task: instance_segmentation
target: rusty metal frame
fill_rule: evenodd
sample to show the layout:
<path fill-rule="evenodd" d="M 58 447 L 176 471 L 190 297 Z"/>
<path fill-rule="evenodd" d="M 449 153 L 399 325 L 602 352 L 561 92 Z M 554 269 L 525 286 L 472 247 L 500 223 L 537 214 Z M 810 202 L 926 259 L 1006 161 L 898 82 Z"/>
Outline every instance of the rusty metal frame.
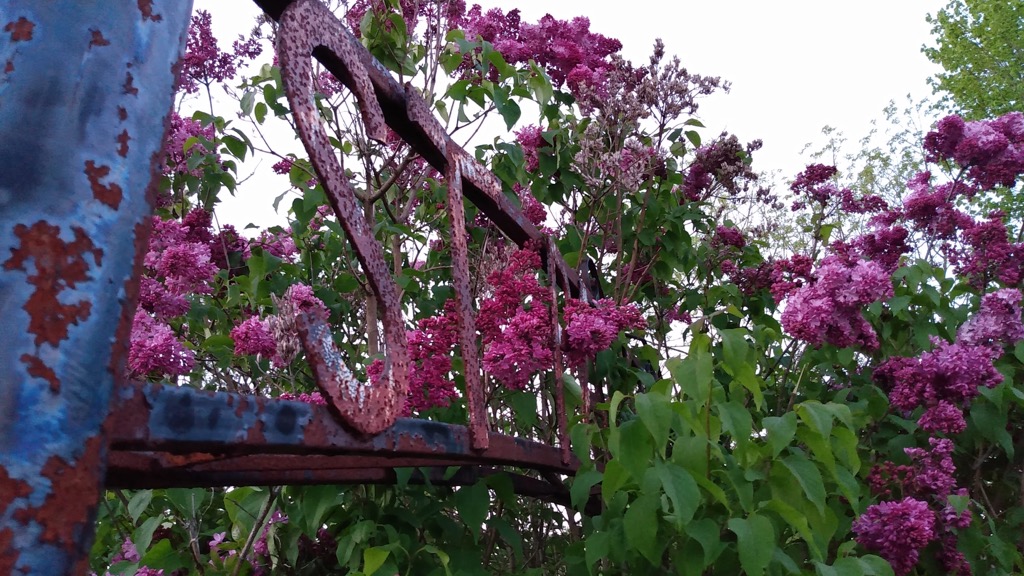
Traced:
<path fill-rule="evenodd" d="M 579 467 L 569 448 L 556 291 L 587 300 L 586 290 L 554 246 L 504 195 L 500 181 L 448 136 L 412 85 L 401 86 L 318 0 L 254 0 L 280 27 L 279 51 L 288 97 L 302 140 L 383 311 L 388 362 L 386 383 L 360 382 L 346 372 L 326 322 L 304 314 L 295 318 L 299 335 L 329 406 L 124 381 L 124 366 L 142 256 L 146 250 L 162 137 L 172 101 L 177 62 L 184 48 L 192 2 L 139 0 L 135 3 L 13 0 L 0 7 L 0 222 L 0 378 L 0 573 L 84 574 L 97 504 L 105 487 L 145 487 L 397 482 L 396 468 L 417 467 L 410 482 L 457 485 L 475 482 L 493 473 L 508 473 L 517 493 L 568 506 L 570 500 L 561 479 Z M 380 248 L 320 123 L 312 95 L 310 57 L 315 57 L 355 95 L 369 136 L 381 139 L 388 126 L 446 178 L 455 290 L 461 317 L 459 336 L 466 367 L 467 426 L 397 418 L 408 384 L 408 356 L 398 294 Z M 463 198 L 470 200 L 513 242 L 538 248 L 551 284 L 558 447 L 488 432 L 475 333 Z"/>

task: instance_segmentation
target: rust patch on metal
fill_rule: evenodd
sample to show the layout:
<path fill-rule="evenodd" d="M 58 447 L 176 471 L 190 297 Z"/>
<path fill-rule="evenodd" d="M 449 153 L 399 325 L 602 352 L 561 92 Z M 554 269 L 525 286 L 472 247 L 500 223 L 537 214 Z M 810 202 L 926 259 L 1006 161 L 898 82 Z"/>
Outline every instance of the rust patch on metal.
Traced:
<path fill-rule="evenodd" d="M 34 273 L 29 274 L 27 280 L 36 288 L 23 307 L 30 315 L 29 332 L 35 335 L 36 346 L 46 343 L 56 346 L 68 336 L 68 327 L 88 318 L 92 307 L 91 302 L 83 299 L 71 304 L 62 303 L 59 298 L 61 292 L 91 278 L 88 273 L 89 265 L 83 256 L 91 254 L 97 266 L 101 265 L 102 250 L 96 247 L 81 227 L 72 227 L 75 238 L 70 244 L 60 238 L 60 228 L 40 220 L 30 227 L 21 224 L 15 225 L 14 232 L 20 241 L 19 247 L 11 249 L 11 257 L 3 263 L 5 270 L 25 270 L 26 263 L 31 259 L 34 263 Z"/>
<path fill-rule="evenodd" d="M 128 133 L 126 128 L 117 136 L 116 140 L 119 144 L 117 153 L 122 157 L 126 157 L 129 150 L 128 142 L 132 139 Z M 112 207 L 116 210 L 117 208 L 116 206 Z"/>
<path fill-rule="evenodd" d="M 8 73 L 13 72 L 15 68 L 12 59 L 11 61 L 10 59 L 6 61 L 4 69 L 4 73 Z"/>
<path fill-rule="evenodd" d="M 90 29 L 91 35 L 91 39 L 89 44 L 90 48 L 93 46 L 108 46 L 111 42 L 105 38 L 100 30 L 94 29 Z"/>
<path fill-rule="evenodd" d="M 14 532 L 8 528 L 0 529 L 0 573 L 5 574 L 13 574 L 20 556 L 19 550 L 13 546 L 13 540 Z"/>
<path fill-rule="evenodd" d="M 288 98 L 300 137 L 335 212 L 352 245 L 382 311 L 388 363 L 387 387 L 360 383 L 340 371 L 343 366 L 326 324 L 301 320 L 300 335 L 319 386 L 331 399 L 331 406 L 348 425 L 365 434 L 375 434 L 387 428 L 395 421 L 408 390 L 408 359 L 406 335 L 397 288 L 382 249 L 363 213 L 363 209 L 328 138 L 313 100 L 312 71 L 311 58 L 315 50 L 326 49 L 347 68 L 348 85 L 355 95 L 367 133 L 372 138 L 382 141 L 386 135 L 386 124 L 366 69 L 360 57 L 361 45 L 348 42 L 337 33 L 342 24 L 322 3 L 309 0 L 298 0 L 284 11 L 278 33 L 278 51 Z"/>
<path fill-rule="evenodd" d="M 31 40 L 33 36 L 33 32 L 35 24 L 24 17 L 19 17 L 17 21 L 8 22 L 4 28 L 4 31 L 9 32 L 11 37 L 11 42 L 26 41 Z"/>
<path fill-rule="evenodd" d="M 44 529 L 39 540 L 71 549 L 75 546 L 77 533 L 91 521 L 93 511 L 98 503 L 99 491 L 95 489 L 97 476 L 101 468 L 101 453 L 104 445 L 101 437 L 97 435 L 86 441 L 83 452 L 74 464 L 70 464 L 62 457 L 55 455 L 51 456 L 41 470 L 41 476 L 49 480 L 51 484 L 48 495 L 41 506 L 19 509 L 14 514 L 15 520 L 23 524 L 34 520 Z"/>
<path fill-rule="evenodd" d="M 125 80 L 123 86 L 123 93 L 127 95 L 132 95 L 134 96 L 138 94 L 138 89 L 133 86 L 133 76 L 130 71 L 127 70 Z"/>
<path fill-rule="evenodd" d="M 106 205 L 114 210 L 118 209 L 123 196 L 123 192 L 120 186 L 115 183 L 104 185 L 99 181 L 107 177 L 111 171 L 110 167 L 105 165 L 97 166 L 94 161 L 89 160 L 85 162 L 85 170 L 94 198 Z M 121 143 L 119 153 L 122 157 L 127 155 L 127 148 L 128 134 L 125 130 L 116 140 Z"/>
<path fill-rule="evenodd" d="M 448 170 L 445 175 L 448 187 L 447 206 L 451 231 L 454 288 L 456 293 L 456 302 L 459 308 L 459 322 L 460 342 L 463 358 L 471 443 L 474 449 L 481 450 L 488 448 L 489 442 L 487 430 L 486 409 L 477 344 L 476 328 L 468 260 L 468 237 L 465 225 L 465 215 L 463 201 L 461 164 L 453 154 L 448 155 Z"/>
<path fill-rule="evenodd" d="M 162 21 L 162 16 L 159 14 L 154 14 L 153 11 L 152 0 L 138 0 L 137 2 L 138 8 L 144 21 L 149 20 L 154 22 L 158 22 Z"/>
<path fill-rule="evenodd" d="M 372 382 L 362 382 L 351 373 L 343 362 L 340 352 L 335 345 L 329 327 L 322 319 L 303 314 L 296 318 L 296 325 L 308 362 L 313 370 L 318 386 L 329 401 L 328 406 L 334 416 L 359 433 L 366 435 L 376 435 L 390 427 L 398 417 L 405 398 L 405 391 L 399 396 L 394 380 L 389 381 L 387 386 L 376 385 Z"/>
<path fill-rule="evenodd" d="M 117 112 L 119 121 L 123 122 L 123 121 L 127 120 L 128 116 L 127 109 L 122 106 L 117 106 Z"/>
<path fill-rule="evenodd" d="M 51 392 L 58 394 L 60 391 L 60 381 L 53 369 L 48 366 L 39 358 L 25 353 L 19 359 L 28 366 L 28 374 L 33 377 L 42 379 L 48 381 Z"/>
<path fill-rule="evenodd" d="M 0 515 L 3 515 L 9 503 L 16 499 L 23 498 L 31 494 L 31 487 L 24 481 L 11 478 L 4 467 L 0 466 Z"/>

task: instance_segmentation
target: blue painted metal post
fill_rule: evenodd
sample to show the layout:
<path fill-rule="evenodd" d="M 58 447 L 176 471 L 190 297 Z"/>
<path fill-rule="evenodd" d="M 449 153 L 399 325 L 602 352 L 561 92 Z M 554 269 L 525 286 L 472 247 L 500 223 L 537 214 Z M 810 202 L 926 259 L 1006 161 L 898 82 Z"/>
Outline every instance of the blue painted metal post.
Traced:
<path fill-rule="evenodd" d="M 96 509 L 102 492 L 107 447 L 101 426 L 108 411 L 113 383 L 122 378 L 136 290 L 135 273 L 146 243 L 155 171 L 174 88 L 175 68 L 184 46 L 192 1 L 9 0 L 0 4 L 0 574 L 82 574 L 86 571 Z"/>

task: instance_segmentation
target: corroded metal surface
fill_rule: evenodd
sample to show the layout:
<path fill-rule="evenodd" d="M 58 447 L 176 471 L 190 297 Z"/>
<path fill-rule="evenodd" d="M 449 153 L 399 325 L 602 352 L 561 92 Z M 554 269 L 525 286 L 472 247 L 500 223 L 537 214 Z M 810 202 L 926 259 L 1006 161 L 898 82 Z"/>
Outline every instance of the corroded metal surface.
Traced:
<path fill-rule="evenodd" d="M 328 407 L 299 402 L 152 384 L 126 384 L 118 387 L 110 418 L 116 424 L 109 437 L 111 450 L 117 454 L 156 452 L 170 454 L 161 462 L 168 466 L 179 464 L 202 470 L 204 466 L 213 471 L 248 470 L 253 481 L 260 463 L 267 455 L 287 455 L 311 458 L 310 463 L 298 468 L 314 470 L 319 457 L 328 458 L 322 468 L 336 469 L 421 466 L 430 463 L 437 465 L 480 465 L 505 466 L 567 474 L 573 473 L 578 465 L 575 460 L 563 461 L 560 449 L 545 444 L 491 433 L 485 450 L 474 450 L 467 427 L 416 419 L 402 418 L 384 432 L 371 437 L 356 433 L 335 418 Z M 226 464 L 237 458 L 249 458 L 244 465 Z"/>
<path fill-rule="evenodd" d="M 468 267 L 468 251 L 463 204 L 463 191 L 508 236 L 522 245 L 532 240 L 543 256 L 556 301 L 555 287 L 560 285 L 571 294 L 585 299 L 574 270 L 568 267 L 555 246 L 530 223 L 521 210 L 506 198 L 500 180 L 450 138 L 420 95 L 409 83 L 401 88 L 327 8 L 316 0 L 297 0 L 285 6 L 263 6 L 280 19 L 278 50 L 288 96 L 301 138 L 332 205 L 353 246 L 382 310 L 390 369 L 387 386 L 359 384 L 347 373 L 333 370 L 337 352 L 325 326 L 308 325 L 300 331 L 318 383 L 340 417 L 354 429 L 373 435 L 392 423 L 408 390 L 406 341 L 396 289 L 381 248 L 322 125 L 313 98 L 311 56 L 316 56 L 354 93 L 369 136 L 382 140 L 387 125 L 408 140 L 412 147 L 444 174 L 448 188 L 448 209 L 455 289 L 460 321 L 460 341 L 465 367 L 467 405 L 474 448 L 487 448 L 486 419 Z M 556 391 L 560 443 L 568 456 L 565 409 L 561 377 L 560 335 L 556 333 Z"/>
<path fill-rule="evenodd" d="M 317 174 L 365 273 L 382 313 L 389 368 L 386 385 L 357 386 L 350 395 L 331 373 L 332 359 L 337 353 L 326 326 L 309 326 L 310 330 L 300 330 L 318 384 L 347 424 L 364 433 L 375 434 L 389 427 L 398 415 L 408 391 L 408 357 L 406 335 L 397 288 L 378 242 L 322 124 L 313 96 L 311 56 L 317 49 L 327 50 L 346 70 L 347 85 L 356 95 L 368 136 L 382 141 L 386 133 L 384 118 L 359 54 L 363 47 L 346 41 L 337 33 L 343 26 L 324 5 L 314 0 L 300 0 L 290 5 L 281 16 L 277 47 L 288 98 L 299 134 Z"/>
<path fill-rule="evenodd" d="M 452 253 L 454 285 L 458 309 L 460 345 L 464 362 L 463 374 L 465 382 L 470 432 L 474 449 L 482 450 L 488 448 L 486 410 L 477 343 L 477 335 L 468 259 L 468 243 L 463 202 L 461 164 L 453 159 L 449 161 L 446 179 L 448 187 L 447 206 L 451 232 L 450 241 Z"/>
<path fill-rule="evenodd" d="M 101 429 L 114 383 L 122 378 L 136 290 L 137 270 L 148 238 L 149 192 L 174 91 L 174 67 L 183 47 L 192 2 L 18 1 L 0 3 L 0 202 L 0 378 L 0 574 L 84 574 L 96 509 L 101 492 L 108 443 Z"/>

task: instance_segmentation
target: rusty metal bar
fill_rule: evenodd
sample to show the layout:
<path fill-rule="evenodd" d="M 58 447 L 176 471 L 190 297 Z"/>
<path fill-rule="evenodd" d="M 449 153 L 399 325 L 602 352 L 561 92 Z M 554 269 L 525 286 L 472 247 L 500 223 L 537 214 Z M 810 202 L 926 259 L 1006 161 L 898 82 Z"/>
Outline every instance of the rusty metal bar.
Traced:
<path fill-rule="evenodd" d="M 341 418 L 355 429 L 366 434 L 376 434 L 389 427 L 401 411 L 408 389 L 408 357 L 406 335 L 397 288 L 377 240 L 322 124 L 313 99 L 311 54 L 318 48 L 328 49 L 345 69 L 349 87 L 356 95 L 368 136 L 382 141 L 386 134 L 385 122 L 359 54 L 366 51 L 361 45 L 347 42 L 336 33 L 341 25 L 329 10 L 317 1 L 304 0 L 290 5 L 281 17 L 277 47 L 288 99 L 300 137 L 328 197 L 366 275 L 382 314 L 389 367 L 387 384 L 360 384 L 349 374 L 347 378 L 339 377 L 344 367 L 326 323 L 320 320 L 300 323 L 300 334 L 319 386 Z"/>
<path fill-rule="evenodd" d="M 117 423 L 109 438 L 111 449 L 118 452 L 161 452 L 178 455 L 180 462 L 199 463 L 211 455 L 210 460 L 227 457 L 282 455 L 357 457 L 371 460 L 352 460 L 378 466 L 386 460 L 392 468 L 432 462 L 441 465 L 482 464 L 572 474 L 578 466 L 578 461 L 563 462 L 560 448 L 494 433 L 489 433 L 487 450 L 474 450 L 467 427 L 417 419 L 399 418 L 394 425 L 376 436 L 368 437 L 352 430 L 334 417 L 329 407 L 299 402 L 152 384 L 126 384 L 118 386 L 110 418 Z"/>
<path fill-rule="evenodd" d="M 0 573 L 84 574 L 93 533 L 93 522 L 103 486 L 107 442 L 101 427 L 107 414 L 113 384 L 122 378 L 134 306 L 137 274 L 146 243 L 156 167 L 175 84 L 175 65 L 184 46 L 192 2 L 69 0 L 54 1 L 14 0 L 0 4 L 0 211 L 0 391 Z"/>
<path fill-rule="evenodd" d="M 475 449 L 482 450 L 488 447 L 486 412 L 485 400 L 478 352 L 475 317 L 470 281 L 468 255 L 468 236 L 465 226 L 465 216 L 462 191 L 463 183 L 460 162 L 450 158 L 448 165 L 449 171 L 446 175 L 446 181 L 448 185 L 447 208 L 450 222 L 454 285 L 459 315 L 460 346 L 464 362 L 463 372 L 466 391 L 466 400 L 472 444 Z"/>
<path fill-rule="evenodd" d="M 566 264 L 559 253 L 550 251 L 543 235 L 503 193 L 500 182 L 467 152 L 451 139 L 445 132 L 433 127 L 437 122 L 427 105 L 411 86 L 402 86 L 321 3 L 311 2 L 337 22 L 332 32 L 342 41 L 351 45 L 372 86 L 379 107 L 388 126 L 407 142 L 430 164 L 442 174 L 448 173 L 448 154 L 467 161 L 463 166 L 464 194 L 476 206 L 505 234 L 521 247 L 531 240 L 540 247 L 542 259 L 554 258 L 558 281 L 561 287 L 574 297 L 580 297 L 580 284 L 577 272 Z M 322 46 L 313 50 L 313 55 L 352 91 L 358 94 L 359 86 L 344 61 L 330 50 Z M 307 0 L 254 0 L 272 19 L 279 20 L 287 7 Z M 415 110 L 426 110 L 427 114 L 417 114 Z"/>

